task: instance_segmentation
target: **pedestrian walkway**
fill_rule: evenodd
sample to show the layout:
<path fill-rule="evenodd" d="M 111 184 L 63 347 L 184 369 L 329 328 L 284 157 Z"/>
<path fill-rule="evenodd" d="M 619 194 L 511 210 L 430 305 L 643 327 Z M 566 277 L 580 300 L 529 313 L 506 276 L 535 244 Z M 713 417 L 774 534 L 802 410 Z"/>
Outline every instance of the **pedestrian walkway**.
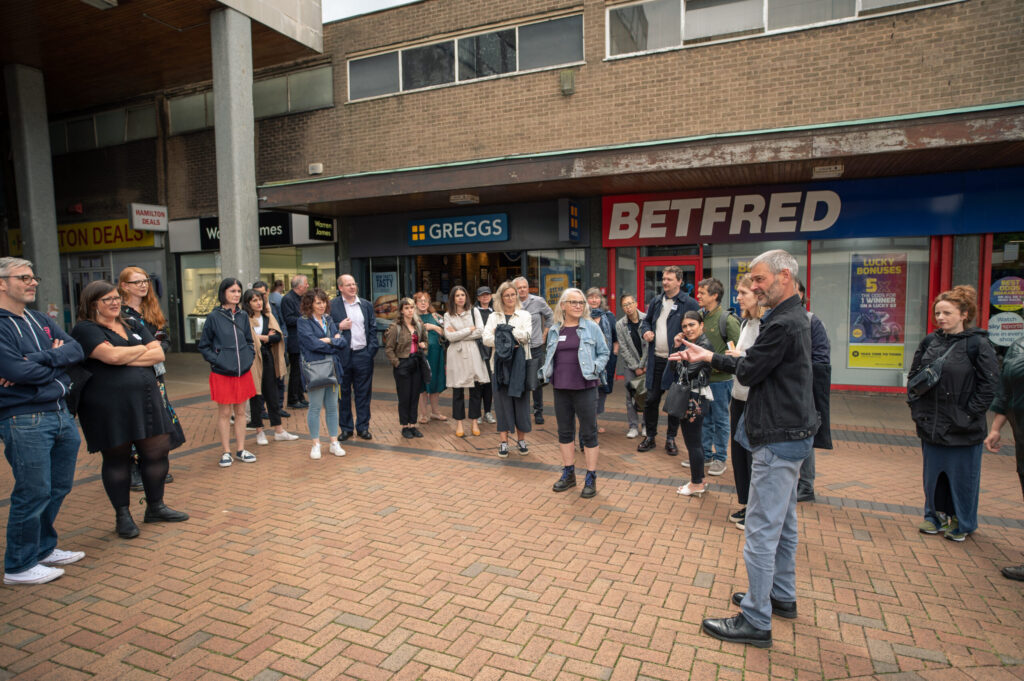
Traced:
<path fill-rule="evenodd" d="M 220 469 L 214 408 L 206 393 L 206 368 L 197 355 L 173 355 L 168 364 L 168 389 L 190 440 L 173 454 L 166 502 L 191 514 L 189 523 L 142 525 L 140 538 L 122 541 L 113 532 L 113 514 L 99 480 L 99 456 L 80 452 L 76 483 L 58 520 L 63 548 L 85 550 L 88 557 L 50 585 L 0 588 L 0 679 L 460 679 L 511 680 L 636 679 L 886 679 L 891 681 L 1024 679 L 1024 583 L 1005 580 L 998 568 L 1024 562 L 1024 511 L 1011 448 L 984 456 L 979 530 L 963 544 L 920 534 L 920 450 L 906 406 L 897 395 L 836 394 L 832 406 L 836 450 L 818 453 L 817 503 L 799 504 L 798 619 L 774 621 L 774 648 L 764 650 L 720 642 L 699 633 L 702 618 L 732 614 L 730 594 L 746 586 L 742 534 L 726 518 L 736 508 L 731 471 L 711 479 L 711 492 L 700 499 L 677 496 L 687 470 L 660 449 L 640 454 L 626 437 L 621 384 L 608 402 L 596 499 L 582 500 L 576 490 L 557 495 L 550 489 L 560 469 L 553 417 L 529 435 L 530 454 L 498 459 L 492 425 L 479 437 L 455 438 L 453 424 L 431 421 L 416 441 L 401 438 L 391 370 L 382 364 L 376 371 L 371 441 L 347 440 L 347 456 L 310 460 L 308 440 L 247 446 L 260 460 Z M 5 526 L 11 471 L 5 466 L 0 474 L 0 515 Z M 293 410 L 285 428 L 304 435 L 305 411 Z"/>

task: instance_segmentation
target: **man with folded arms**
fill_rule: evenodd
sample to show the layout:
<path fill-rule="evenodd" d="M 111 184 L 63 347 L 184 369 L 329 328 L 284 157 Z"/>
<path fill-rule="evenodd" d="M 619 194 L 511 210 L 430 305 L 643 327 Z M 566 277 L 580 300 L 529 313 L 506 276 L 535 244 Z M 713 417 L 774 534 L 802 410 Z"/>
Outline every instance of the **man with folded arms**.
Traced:
<path fill-rule="evenodd" d="M 34 276 L 32 262 L 18 258 L 0 257 L 0 438 L 14 477 L 6 535 L 4 584 L 42 584 L 64 575 L 64 569 L 53 566 L 73 563 L 85 557 L 84 552 L 59 550 L 54 524 L 62 503 L 72 486 L 80 440 L 78 429 L 65 403 L 72 382 L 64 369 L 83 360 L 82 347 L 45 315 L 26 307 L 35 302 L 39 278 Z"/>
<path fill-rule="evenodd" d="M 751 288 L 761 304 L 772 309 L 763 316 L 757 341 L 742 356 L 718 355 L 686 341 L 686 350 L 671 355 L 669 360 L 708 361 L 715 369 L 733 374 L 742 384 L 750 387 L 748 399 L 737 427 L 736 440 L 751 451 L 752 471 L 746 518 L 744 554 L 749 585 L 746 593 L 733 593 L 732 600 L 742 611 L 731 618 L 705 619 L 701 629 L 714 638 L 766 648 L 772 646 L 771 615 L 796 618 L 795 563 L 798 535 L 796 508 L 797 484 L 801 463 L 810 454 L 819 419 L 813 402 L 810 323 L 799 298 L 795 280 L 799 270 L 795 259 L 782 249 L 764 252 L 750 263 Z"/>

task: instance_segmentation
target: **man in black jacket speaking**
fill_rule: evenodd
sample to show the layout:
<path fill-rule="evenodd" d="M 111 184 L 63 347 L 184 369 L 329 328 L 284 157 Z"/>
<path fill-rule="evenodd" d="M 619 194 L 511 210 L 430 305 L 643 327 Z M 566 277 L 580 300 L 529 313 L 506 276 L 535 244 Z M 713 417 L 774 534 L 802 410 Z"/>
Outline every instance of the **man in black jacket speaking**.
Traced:
<path fill-rule="evenodd" d="M 746 406 L 737 426 L 736 440 L 751 451 L 752 473 L 746 517 L 744 556 L 750 584 L 746 593 L 734 593 L 731 600 L 742 609 L 735 617 L 703 620 L 703 631 L 718 639 L 766 648 L 771 646 L 771 615 L 796 618 L 795 561 L 798 538 L 796 508 L 797 484 L 801 463 L 810 454 L 819 419 L 813 403 L 810 323 L 800 301 L 795 280 L 799 270 L 795 259 L 782 249 L 765 252 L 750 262 L 751 288 L 761 304 L 772 309 L 762 318 L 760 332 L 754 345 L 743 356 L 718 355 L 686 341 L 686 350 L 669 358 L 710 362 L 714 369 L 731 373 L 750 390 Z"/>

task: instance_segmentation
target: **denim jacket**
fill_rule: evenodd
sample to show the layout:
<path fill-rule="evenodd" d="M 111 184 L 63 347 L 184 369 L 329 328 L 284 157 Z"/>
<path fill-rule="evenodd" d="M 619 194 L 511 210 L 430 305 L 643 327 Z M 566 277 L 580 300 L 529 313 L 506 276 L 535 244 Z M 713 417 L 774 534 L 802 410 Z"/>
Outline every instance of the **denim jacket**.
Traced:
<path fill-rule="evenodd" d="M 610 356 L 610 350 L 600 327 L 593 321 L 581 318 L 576 331 L 579 335 L 580 339 L 578 354 L 580 367 L 585 380 L 600 380 L 600 375 L 604 370 Z M 553 373 L 553 364 L 559 336 L 563 333 L 563 328 L 558 326 L 552 326 L 548 333 L 545 361 L 542 371 L 542 376 L 545 381 L 550 381 Z"/>

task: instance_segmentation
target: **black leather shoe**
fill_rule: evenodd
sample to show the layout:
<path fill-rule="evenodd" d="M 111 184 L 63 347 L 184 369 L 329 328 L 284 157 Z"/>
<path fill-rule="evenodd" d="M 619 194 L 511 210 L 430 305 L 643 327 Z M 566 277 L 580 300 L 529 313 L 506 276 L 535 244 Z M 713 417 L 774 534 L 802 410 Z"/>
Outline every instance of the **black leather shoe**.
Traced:
<path fill-rule="evenodd" d="M 174 477 L 169 471 L 165 477 L 165 484 L 169 484 L 174 482 Z"/>
<path fill-rule="evenodd" d="M 341 431 L 340 435 L 339 436 L 339 440 L 344 441 L 350 439 L 353 435 L 354 434 L 350 431 Z"/>
<path fill-rule="evenodd" d="M 554 484 L 552 488 L 554 492 L 562 492 L 576 486 L 576 478 L 574 474 L 569 474 L 563 473 L 562 477 Z"/>
<path fill-rule="evenodd" d="M 815 495 L 813 490 L 798 490 L 797 497 L 797 501 L 800 502 L 815 501 Z"/>
<path fill-rule="evenodd" d="M 130 513 L 129 507 L 117 507 L 115 511 L 116 524 L 115 529 L 119 537 L 124 538 L 133 538 L 138 536 L 140 532 Z"/>
<path fill-rule="evenodd" d="M 168 507 L 162 502 L 155 504 L 148 504 L 144 516 L 144 522 L 148 523 L 155 522 L 181 522 L 190 519 L 187 513 L 174 510 Z"/>
<path fill-rule="evenodd" d="M 741 613 L 731 618 L 711 619 L 703 619 L 702 628 L 706 634 L 722 641 L 749 644 L 759 648 L 768 648 L 772 646 L 772 635 L 770 629 L 764 630 L 753 627 Z"/>
<path fill-rule="evenodd" d="M 797 618 L 797 602 L 785 602 L 779 601 L 770 597 L 773 615 L 789 619 L 793 619 Z M 737 592 L 732 594 L 732 601 L 735 605 L 740 606 L 741 602 L 744 597 L 746 592 Z"/>
<path fill-rule="evenodd" d="M 422 432 L 416 427 L 412 427 L 411 430 L 415 438 L 423 438 L 424 436 Z"/>
<path fill-rule="evenodd" d="M 674 438 L 666 438 L 665 449 L 669 456 L 676 456 L 678 453 L 678 449 L 676 444 Z"/>
<path fill-rule="evenodd" d="M 401 433 L 404 438 L 411 439 L 415 437 L 413 433 L 411 428 L 403 427 Z M 340 439 L 348 439 L 347 437 Z"/>
<path fill-rule="evenodd" d="M 282 418 L 288 418 L 292 415 L 291 414 L 283 409 L 279 409 L 279 416 Z"/>
<path fill-rule="evenodd" d="M 656 445 L 656 441 L 654 436 L 648 436 L 643 438 L 637 447 L 637 452 L 644 452 L 652 450 Z"/>
<path fill-rule="evenodd" d="M 544 422 L 544 418 L 543 414 L 537 413 L 534 417 L 535 424 L 539 425 L 543 425 L 545 421 Z"/>
<path fill-rule="evenodd" d="M 1015 566 L 1009 566 L 1001 568 L 1001 574 L 1006 578 L 1019 581 L 1024 581 L 1024 565 L 1019 565 Z"/>
<path fill-rule="evenodd" d="M 365 440 L 372 440 L 372 434 L 367 429 L 362 431 L 358 431 L 358 437 Z"/>

